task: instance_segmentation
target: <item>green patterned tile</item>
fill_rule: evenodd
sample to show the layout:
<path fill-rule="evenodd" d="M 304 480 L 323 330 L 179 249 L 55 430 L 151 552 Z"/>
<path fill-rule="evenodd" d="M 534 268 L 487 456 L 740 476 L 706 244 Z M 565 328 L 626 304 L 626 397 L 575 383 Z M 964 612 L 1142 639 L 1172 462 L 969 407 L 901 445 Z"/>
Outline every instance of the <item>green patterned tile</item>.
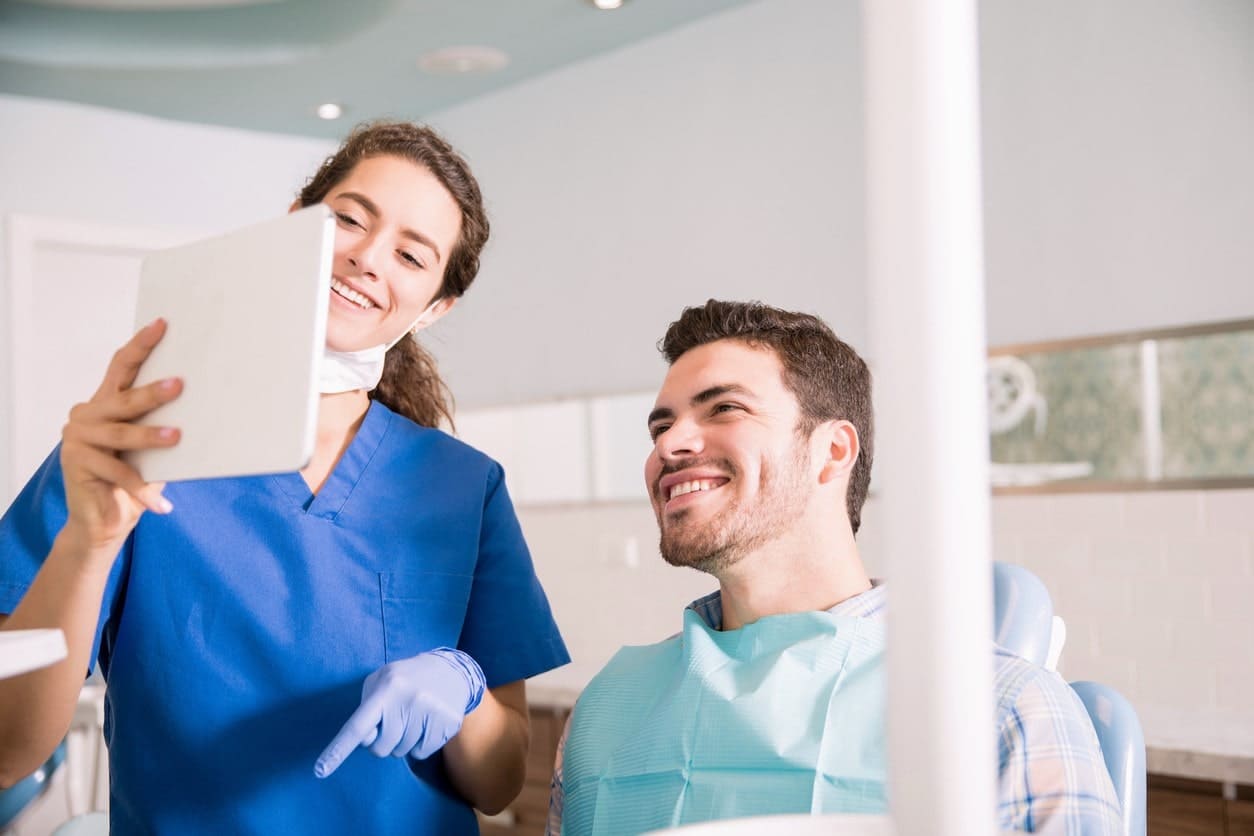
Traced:
<path fill-rule="evenodd" d="M 1041 464 L 1088 463 L 1092 465 L 1091 480 L 1132 480 L 1144 478 L 1140 408 L 1140 362 L 1138 345 L 1128 344 L 1098 348 L 1074 349 L 1020 355 L 1035 374 L 1037 392 L 1046 405 L 1043 426 L 1039 426 L 1035 414 L 1031 412 L 1013 428 L 991 436 L 992 462 L 1012 464 Z"/>
<path fill-rule="evenodd" d="M 1212 477 L 1254 476 L 1254 331 L 1159 341 L 1159 355 L 1164 477 L 1188 479 Z"/>

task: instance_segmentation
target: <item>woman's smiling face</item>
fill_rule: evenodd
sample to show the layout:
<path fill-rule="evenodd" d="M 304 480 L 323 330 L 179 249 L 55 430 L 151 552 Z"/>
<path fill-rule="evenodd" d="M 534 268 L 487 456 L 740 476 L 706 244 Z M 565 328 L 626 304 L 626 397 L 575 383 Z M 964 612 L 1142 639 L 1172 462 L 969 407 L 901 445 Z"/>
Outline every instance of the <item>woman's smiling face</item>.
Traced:
<path fill-rule="evenodd" d="M 356 351 L 395 342 L 422 317 L 421 327 L 429 325 L 449 310 L 455 299 L 442 299 L 424 315 L 440 291 L 447 261 L 459 238 L 462 216 L 458 204 L 441 182 L 427 168 L 397 156 L 378 156 L 361 160 L 323 199 L 335 215 L 337 224 L 326 343 L 333 351 Z"/>

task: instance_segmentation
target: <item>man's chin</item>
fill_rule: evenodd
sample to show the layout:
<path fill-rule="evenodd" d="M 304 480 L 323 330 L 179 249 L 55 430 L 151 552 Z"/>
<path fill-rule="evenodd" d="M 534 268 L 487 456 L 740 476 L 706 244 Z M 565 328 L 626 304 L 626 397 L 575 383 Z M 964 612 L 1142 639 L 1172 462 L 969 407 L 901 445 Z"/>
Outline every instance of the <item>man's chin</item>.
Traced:
<path fill-rule="evenodd" d="M 698 544 L 680 541 L 663 536 L 658 547 L 664 560 L 670 565 L 683 568 L 690 568 L 710 574 L 728 562 L 728 549 L 724 547 L 713 547 L 709 544 Z"/>

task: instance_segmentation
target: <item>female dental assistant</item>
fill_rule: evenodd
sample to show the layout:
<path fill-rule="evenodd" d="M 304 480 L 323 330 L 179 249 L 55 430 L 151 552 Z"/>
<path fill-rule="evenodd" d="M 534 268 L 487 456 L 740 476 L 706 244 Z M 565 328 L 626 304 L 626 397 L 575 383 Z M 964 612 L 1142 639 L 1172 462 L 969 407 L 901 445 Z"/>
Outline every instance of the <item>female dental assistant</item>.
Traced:
<path fill-rule="evenodd" d="M 433 427 L 448 416 L 444 387 L 429 356 L 407 335 L 445 315 L 474 279 L 489 229 L 477 184 L 462 158 L 431 130 L 401 122 L 359 127 L 311 179 L 294 205 L 329 204 L 338 220 L 316 453 L 301 473 L 146 485 L 117 452 L 176 444 L 178 429 L 140 427 L 133 421 L 180 394 L 179 379 L 131 388 L 138 369 L 165 331 L 160 319 L 139 331 L 113 358 L 96 395 L 72 410 L 62 441 L 0 521 L 0 613 L 10 613 L 0 629 L 62 628 L 70 657 L 56 666 L 0 682 L 0 786 L 18 781 L 48 757 L 68 729 L 84 672 L 98 661 L 107 680 L 105 733 L 111 761 L 111 833 L 475 833 L 474 807 L 495 813 L 521 788 L 528 736 L 524 679 L 569 661 L 533 567 L 497 463 Z"/>

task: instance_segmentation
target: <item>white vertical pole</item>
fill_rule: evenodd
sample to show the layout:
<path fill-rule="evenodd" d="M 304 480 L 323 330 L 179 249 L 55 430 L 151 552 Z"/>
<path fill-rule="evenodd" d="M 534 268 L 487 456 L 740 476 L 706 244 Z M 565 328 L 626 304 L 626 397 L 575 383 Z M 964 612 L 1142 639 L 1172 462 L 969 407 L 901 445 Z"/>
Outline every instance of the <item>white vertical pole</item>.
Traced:
<path fill-rule="evenodd" d="M 866 58 L 869 250 L 871 326 L 877 405 L 876 479 L 881 497 L 889 594 L 888 659 L 891 804 L 896 833 L 906 836 L 987 836 L 994 832 L 996 753 L 993 726 L 990 530 L 979 140 L 976 0 L 867 0 L 863 3 Z"/>
<path fill-rule="evenodd" d="M 1156 340 L 1145 340 L 1140 343 L 1141 409 L 1143 447 L 1145 466 L 1145 479 L 1152 481 L 1162 480 L 1163 476 L 1162 417 L 1159 378 L 1158 345 Z"/>

